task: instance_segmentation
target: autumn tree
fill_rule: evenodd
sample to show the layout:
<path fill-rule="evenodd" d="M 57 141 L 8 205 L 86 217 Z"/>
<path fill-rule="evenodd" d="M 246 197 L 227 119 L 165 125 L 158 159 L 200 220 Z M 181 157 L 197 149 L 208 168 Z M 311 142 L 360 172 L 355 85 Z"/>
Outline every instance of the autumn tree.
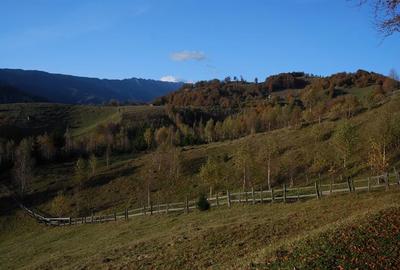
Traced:
<path fill-rule="evenodd" d="M 149 149 L 150 149 L 152 145 L 153 141 L 153 131 L 149 128 L 147 128 L 144 133 L 144 138 L 146 142 L 148 150 Z"/>
<path fill-rule="evenodd" d="M 250 169 L 252 165 L 253 160 L 252 159 L 252 151 L 251 146 L 249 142 L 245 142 L 240 145 L 234 156 L 235 164 L 240 172 L 241 170 L 242 180 L 242 186 L 244 192 L 246 190 L 250 174 Z"/>
<path fill-rule="evenodd" d="M 213 135 L 215 134 L 214 127 L 214 121 L 212 118 L 208 120 L 205 127 L 205 132 L 206 140 L 209 142 L 213 142 L 215 136 Z"/>
<path fill-rule="evenodd" d="M 400 118 L 398 114 L 394 115 L 390 107 L 380 114 L 377 119 L 372 125 L 368 131 L 368 137 L 367 141 L 369 146 L 368 162 L 372 170 L 377 173 L 382 173 L 387 172 L 391 156 L 399 147 L 398 143 L 400 138 Z"/>
<path fill-rule="evenodd" d="M 346 171 L 349 160 L 353 154 L 356 148 L 358 140 L 358 135 L 357 128 L 350 121 L 346 120 L 339 125 L 335 133 L 333 142 L 337 152 L 341 157 L 343 163 L 343 167 Z"/>
<path fill-rule="evenodd" d="M 21 196 L 24 196 L 29 187 L 31 181 L 33 176 L 32 174 L 34 162 L 32 155 L 33 140 L 30 138 L 24 138 L 20 143 L 16 150 L 16 154 L 14 166 L 14 178 L 19 190 Z"/>
<path fill-rule="evenodd" d="M 219 158 L 212 156 L 208 157 L 208 158 L 206 163 L 202 165 L 199 172 L 199 176 L 205 184 L 209 186 L 210 190 L 210 197 L 211 197 L 214 191 L 219 189 L 223 187 L 224 183 L 224 174 L 225 176 L 224 170 L 226 169 L 224 165 L 224 162 L 219 159 Z"/>
<path fill-rule="evenodd" d="M 281 166 L 286 177 L 288 177 L 291 188 L 294 184 L 295 177 L 299 170 L 299 161 L 300 155 L 298 151 L 294 151 L 289 154 L 285 155 L 281 158 Z"/>
<path fill-rule="evenodd" d="M 75 197 L 77 209 L 77 212 L 80 213 L 82 209 L 81 208 L 82 204 L 83 205 L 81 193 L 83 189 L 84 184 L 87 179 L 88 175 L 87 166 L 88 168 L 87 162 L 84 158 L 79 158 L 76 163 L 75 166 L 75 180 L 76 184 L 75 189 Z"/>
<path fill-rule="evenodd" d="M 14 141 L 12 140 L 8 140 L 5 146 L 5 150 L 7 159 L 8 160 L 12 162 L 16 161 L 15 160 L 15 150 L 16 146 Z"/>
<path fill-rule="evenodd" d="M 95 155 L 93 154 L 92 153 L 89 159 L 89 163 L 90 171 L 92 176 L 95 175 L 97 167 L 97 159 Z"/>
<path fill-rule="evenodd" d="M 64 215 L 68 212 L 67 201 L 66 197 L 61 191 L 52 201 L 51 205 L 51 209 L 54 214 L 58 217 L 62 217 Z"/>
<path fill-rule="evenodd" d="M 272 137 L 268 137 L 263 148 L 261 149 L 260 153 L 261 157 L 260 157 L 265 165 L 267 177 L 267 185 L 269 191 L 271 188 L 271 178 L 272 164 L 272 160 L 278 152 L 279 149 L 276 140 Z"/>
<path fill-rule="evenodd" d="M 105 153 L 106 167 L 109 168 L 110 164 L 111 149 L 111 145 L 109 144 L 108 143 L 105 151 Z"/>
<path fill-rule="evenodd" d="M 155 135 L 155 139 L 157 143 L 157 145 L 162 145 L 168 143 L 169 129 L 165 127 L 161 127 L 159 130 L 158 128 Z"/>
<path fill-rule="evenodd" d="M 65 141 L 65 151 L 68 153 L 66 154 L 70 154 L 73 149 L 73 141 L 72 134 L 69 128 L 67 128 L 64 135 Z"/>
<path fill-rule="evenodd" d="M 47 160 L 51 160 L 55 154 L 56 150 L 56 149 L 52 140 L 50 136 L 46 133 L 45 134 L 37 137 L 37 144 L 38 142 L 40 152 L 42 156 L 43 157 Z"/>

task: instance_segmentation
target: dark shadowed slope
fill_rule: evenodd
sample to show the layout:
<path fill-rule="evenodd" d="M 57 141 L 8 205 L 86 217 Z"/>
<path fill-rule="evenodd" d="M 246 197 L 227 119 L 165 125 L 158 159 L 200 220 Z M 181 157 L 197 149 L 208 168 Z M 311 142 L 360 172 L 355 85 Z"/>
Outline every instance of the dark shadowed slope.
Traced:
<path fill-rule="evenodd" d="M 33 96 L 22 91 L 14 87 L 7 85 L 0 85 L 0 104 L 9 103 L 25 102 L 23 103 L 32 102 L 45 102 L 48 101 L 44 98 Z"/>
<path fill-rule="evenodd" d="M 179 83 L 175 83 L 133 78 L 121 80 L 113 80 L 92 78 L 55 74 L 39 71 L 30 71 L 11 69 L 0 69 L 0 85 L 16 88 L 27 96 L 31 96 L 52 102 L 75 104 L 102 103 L 114 99 L 121 101 L 147 102 L 173 91 L 179 88 L 183 84 Z M 24 102 L 25 98 L 17 101 L 14 97 L 11 102 Z M 0 99 L 3 99 L 1 92 Z"/>

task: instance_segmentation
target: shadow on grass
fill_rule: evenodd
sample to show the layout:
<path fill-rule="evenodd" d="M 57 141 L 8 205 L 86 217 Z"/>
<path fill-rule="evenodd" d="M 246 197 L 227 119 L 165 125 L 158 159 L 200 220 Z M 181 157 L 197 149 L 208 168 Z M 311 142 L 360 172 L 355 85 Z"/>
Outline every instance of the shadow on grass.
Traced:
<path fill-rule="evenodd" d="M 101 174 L 94 176 L 88 181 L 84 185 L 86 188 L 97 187 L 107 184 L 113 180 L 117 178 L 128 176 L 129 176 L 135 173 L 135 171 L 140 167 L 138 166 L 129 166 L 131 167 L 121 168 L 123 169 L 114 170 L 110 172 Z"/>

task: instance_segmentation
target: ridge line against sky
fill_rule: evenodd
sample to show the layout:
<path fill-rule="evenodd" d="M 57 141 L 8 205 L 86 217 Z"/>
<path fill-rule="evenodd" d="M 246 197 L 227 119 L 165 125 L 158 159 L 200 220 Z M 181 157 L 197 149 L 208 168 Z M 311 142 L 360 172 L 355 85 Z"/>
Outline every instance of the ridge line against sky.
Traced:
<path fill-rule="evenodd" d="M 262 81 L 266 76 L 280 72 L 303 71 L 320 75 L 328 75 L 342 71 L 354 72 L 359 68 L 386 74 L 392 67 L 400 71 L 399 56 L 400 35 L 394 35 L 382 41 L 382 37 L 376 32 L 371 7 L 356 7 L 355 1 L 341 0 L 266 0 L 236 0 L 204 1 L 190 0 L 117 0 L 113 1 L 77 0 L 23 0 L 19 1 L 2 0 L 3 15 L 0 19 L 0 67 L 40 70 L 49 72 L 101 78 L 116 79 L 136 77 L 169 81 L 193 81 L 242 75 L 248 81 L 257 77 Z"/>

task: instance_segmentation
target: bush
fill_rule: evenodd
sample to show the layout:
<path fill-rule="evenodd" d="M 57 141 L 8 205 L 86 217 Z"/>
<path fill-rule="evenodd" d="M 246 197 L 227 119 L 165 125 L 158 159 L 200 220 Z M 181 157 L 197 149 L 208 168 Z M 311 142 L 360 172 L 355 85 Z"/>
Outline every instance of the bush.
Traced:
<path fill-rule="evenodd" d="M 198 201 L 197 202 L 197 208 L 201 211 L 205 211 L 210 209 L 210 205 L 208 201 L 206 196 L 203 194 L 202 193 L 199 197 Z"/>
<path fill-rule="evenodd" d="M 51 204 L 51 209 L 54 215 L 58 216 L 56 217 L 61 217 L 67 213 L 68 211 L 67 199 L 66 198 L 63 193 L 59 193 L 53 200 Z"/>

